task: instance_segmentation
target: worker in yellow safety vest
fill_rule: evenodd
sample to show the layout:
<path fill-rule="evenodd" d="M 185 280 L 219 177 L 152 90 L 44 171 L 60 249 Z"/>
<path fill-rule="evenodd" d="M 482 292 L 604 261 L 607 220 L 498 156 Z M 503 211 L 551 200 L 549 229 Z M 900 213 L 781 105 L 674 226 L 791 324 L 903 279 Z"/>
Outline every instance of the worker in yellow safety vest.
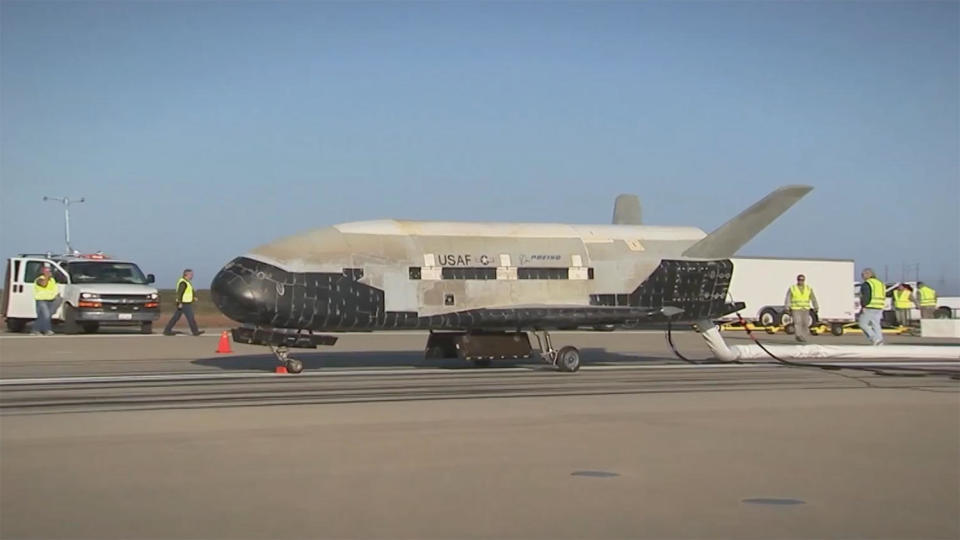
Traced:
<path fill-rule="evenodd" d="M 785 308 L 790 312 L 795 332 L 795 339 L 800 342 L 806 342 L 810 334 L 810 328 L 812 321 L 811 313 L 819 311 L 818 302 L 813 290 L 805 281 L 805 275 L 801 274 L 796 277 L 796 283 L 787 290 L 785 301 Z"/>
<path fill-rule="evenodd" d="M 902 326 L 910 326 L 910 315 L 911 311 L 915 306 L 912 297 L 912 291 L 909 285 L 902 283 L 893 291 L 893 305 L 896 315 L 898 323 Z"/>
<path fill-rule="evenodd" d="M 883 337 L 881 323 L 886 301 L 886 289 L 884 284 L 876 278 L 872 269 L 868 268 L 861 272 L 862 281 L 860 289 L 861 311 L 858 319 L 858 323 L 868 340 L 874 345 L 883 345 Z"/>
<path fill-rule="evenodd" d="M 918 281 L 917 296 L 922 319 L 930 319 L 935 318 L 935 314 L 937 307 L 937 300 L 936 291 L 922 282 Z"/>
<path fill-rule="evenodd" d="M 183 271 L 182 277 L 178 280 L 176 290 L 176 311 L 167 324 L 164 330 L 163 334 L 169 336 L 174 335 L 173 328 L 183 314 L 186 318 L 193 336 L 199 336 L 205 332 L 198 329 L 195 319 L 193 305 L 197 298 L 191 281 L 193 276 L 193 271 L 188 268 Z"/>
<path fill-rule="evenodd" d="M 58 284 L 53 276 L 50 266 L 45 264 L 41 269 L 41 275 L 34 280 L 34 295 L 37 317 L 33 326 L 32 335 L 53 335 L 51 317 L 57 310 L 62 302 L 59 292 Z"/>

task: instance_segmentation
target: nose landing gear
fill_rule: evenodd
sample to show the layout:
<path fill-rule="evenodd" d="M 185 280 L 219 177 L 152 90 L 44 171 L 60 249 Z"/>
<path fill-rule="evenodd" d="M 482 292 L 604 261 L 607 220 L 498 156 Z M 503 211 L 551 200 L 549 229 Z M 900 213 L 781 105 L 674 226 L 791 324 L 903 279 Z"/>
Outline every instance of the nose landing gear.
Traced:
<path fill-rule="evenodd" d="M 270 347 L 277 359 L 279 364 L 284 367 L 289 373 L 298 374 L 302 372 L 304 367 L 302 361 L 290 357 L 288 349 L 283 346 L 278 346 L 276 347 L 271 345 Z"/>

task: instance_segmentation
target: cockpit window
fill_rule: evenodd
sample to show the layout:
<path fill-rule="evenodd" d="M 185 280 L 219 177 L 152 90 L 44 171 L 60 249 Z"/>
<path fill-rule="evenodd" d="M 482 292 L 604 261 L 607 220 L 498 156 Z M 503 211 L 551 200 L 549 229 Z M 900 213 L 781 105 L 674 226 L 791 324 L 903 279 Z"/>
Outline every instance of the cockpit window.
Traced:
<path fill-rule="evenodd" d="M 147 279 L 139 268 L 133 263 L 80 262 L 79 262 L 67 263 L 66 268 L 70 275 L 73 283 L 125 284 L 134 284 L 143 285 L 147 284 Z"/>

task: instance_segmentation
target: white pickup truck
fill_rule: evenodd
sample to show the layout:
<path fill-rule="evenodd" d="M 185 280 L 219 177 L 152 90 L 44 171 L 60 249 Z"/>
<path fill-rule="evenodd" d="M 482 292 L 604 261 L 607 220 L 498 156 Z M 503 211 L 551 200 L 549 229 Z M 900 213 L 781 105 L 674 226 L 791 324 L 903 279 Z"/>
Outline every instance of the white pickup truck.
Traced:
<path fill-rule="evenodd" d="M 9 331 L 21 333 L 36 316 L 33 283 L 44 265 L 49 265 L 58 284 L 63 303 L 52 318 L 55 330 L 61 333 L 95 332 L 103 325 L 137 325 L 144 334 L 152 333 L 152 324 L 160 315 L 158 290 L 151 285 L 155 280 L 152 274 L 145 275 L 134 262 L 110 259 L 100 253 L 89 255 L 42 255 L 24 254 L 7 260 L 2 303 L 3 316 Z"/>

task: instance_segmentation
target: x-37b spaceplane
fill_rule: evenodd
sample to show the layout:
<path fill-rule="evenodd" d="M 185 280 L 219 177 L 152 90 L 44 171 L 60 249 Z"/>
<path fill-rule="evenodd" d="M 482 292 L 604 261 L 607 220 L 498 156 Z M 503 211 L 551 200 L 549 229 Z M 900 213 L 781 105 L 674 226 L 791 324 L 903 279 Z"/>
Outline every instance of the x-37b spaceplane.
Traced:
<path fill-rule="evenodd" d="M 497 359 L 529 358 L 537 354 L 562 371 L 577 371 L 581 355 L 576 347 L 553 348 L 549 331 L 576 326 L 621 325 L 660 320 L 690 322 L 721 317 L 739 308 L 727 298 L 735 252 L 811 190 L 810 186 L 787 186 L 779 188 L 711 233 L 692 227 L 641 225 L 637 201 L 618 197 L 612 225 L 586 225 L 553 223 L 447 222 L 384 220 L 352 222 L 314 230 L 268 243 L 224 265 L 211 284 L 211 298 L 224 314 L 241 325 L 232 330 L 234 341 L 269 346 L 291 373 L 303 370 L 303 363 L 289 356 L 289 348 L 310 348 L 335 344 L 337 338 L 329 333 L 351 331 L 430 330 L 424 353 L 429 357 L 457 357 L 483 366 Z M 539 345 L 535 351 L 529 336 L 533 335 Z"/>

